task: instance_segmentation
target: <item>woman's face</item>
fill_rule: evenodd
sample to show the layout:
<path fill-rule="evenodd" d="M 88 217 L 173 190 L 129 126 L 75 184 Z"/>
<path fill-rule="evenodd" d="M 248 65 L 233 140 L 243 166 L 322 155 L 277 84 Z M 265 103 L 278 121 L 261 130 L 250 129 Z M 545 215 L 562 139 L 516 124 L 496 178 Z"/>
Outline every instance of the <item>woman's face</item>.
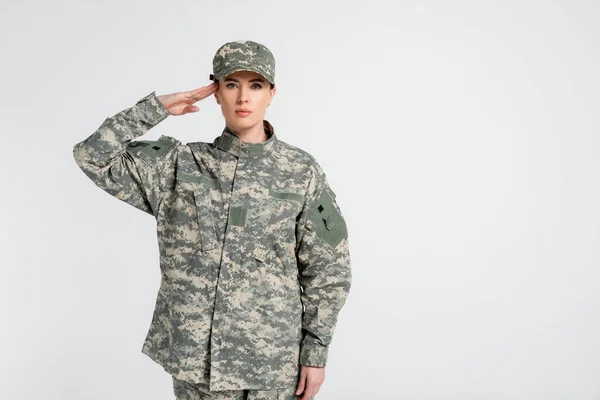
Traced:
<path fill-rule="evenodd" d="M 262 124 L 267 108 L 276 92 L 276 88 L 271 89 L 270 84 L 266 79 L 259 74 L 251 71 L 237 71 L 219 80 L 219 87 L 217 91 L 214 95 L 221 106 L 222 113 L 229 127 L 236 132 L 242 130 L 247 129 L 259 123 Z M 250 112 L 244 113 L 239 110 L 247 110 Z"/>

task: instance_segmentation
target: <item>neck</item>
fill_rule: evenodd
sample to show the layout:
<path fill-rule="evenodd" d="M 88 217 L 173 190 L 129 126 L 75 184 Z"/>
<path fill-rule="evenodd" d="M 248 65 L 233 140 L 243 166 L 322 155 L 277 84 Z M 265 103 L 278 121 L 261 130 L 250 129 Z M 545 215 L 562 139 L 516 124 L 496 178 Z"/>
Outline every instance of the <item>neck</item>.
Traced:
<path fill-rule="evenodd" d="M 264 129 L 263 121 L 262 120 L 257 123 L 249 127 L 245 128 L 234 129 L 227 123 L 227 127 L 239 137 L 243 141 L 249 143 L 258 143 L 266 141 L 268 138 L 266 133 Z"/>

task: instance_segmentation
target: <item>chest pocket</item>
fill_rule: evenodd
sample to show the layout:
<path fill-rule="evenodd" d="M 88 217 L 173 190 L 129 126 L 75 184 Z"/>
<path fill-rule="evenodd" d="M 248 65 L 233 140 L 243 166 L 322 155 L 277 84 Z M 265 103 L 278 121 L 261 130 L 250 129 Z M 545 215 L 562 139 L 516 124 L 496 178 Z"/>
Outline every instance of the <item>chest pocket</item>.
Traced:
<path fill-rule="evenodd" d="M 264 201 L 259 213 L 262 213 L 263 217 L 255 219 L 254 223 L 260 225 L 258 228 L 263 234 L 256 237 L 254 241 L 254 250 L 252 253 L 253 257 L 262 262 L 268 262 L 271 257 L 283 255 L 290 259 L 294 257 L 295 233 L 296 218 L 301 211 L 304 203 L 304 195 L 292 191 L 268 189 L 268 195 Z M 282 251 L 286 254 L 275 254 Z"/>
<path fill-rule="evenodd" d="M 210 193 L 210 189 L 218 189 L 219 185 L 218 180 L 204 175 L 188 173 L 178 170 L 177 175 L 177 183 L 185 193 L 187 198 L 191 198 L 192 204 L 195 208 L 195 215 L 193 215 L 194 220 L 189 228 L 193 231 L 197 230 L 198 235 L 197 240 L 202 251 L 208 251 L 218 247 L 217 234 L 216 234 L 214 218 L 212 214 L 212 207 Z"/>
<path fill-rule="evenodd" d="M 267 226 L 267 230 L 278 231 L 294 229 L 296 218 L 301 211 L 304 203 L 304 195 L 295 192 L 280 190 L 268 189 L 268 195 L 265 207 L 269 210 L 270 215 Z"/>

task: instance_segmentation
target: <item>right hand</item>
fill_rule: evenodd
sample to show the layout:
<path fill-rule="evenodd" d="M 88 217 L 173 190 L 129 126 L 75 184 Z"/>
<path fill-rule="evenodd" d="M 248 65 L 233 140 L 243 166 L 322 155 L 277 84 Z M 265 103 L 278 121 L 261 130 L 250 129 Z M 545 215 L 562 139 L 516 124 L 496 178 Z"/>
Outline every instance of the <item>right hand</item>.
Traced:
<path fill-rule="evenodd" d="M 181 115 L 199 111 L 199 108 L 193 104 L 215 93 L 218 88 L 218 83 L 214 82 L 206 86 L 193 90 L 189 91 L 157 96 L 158 99 L 171 115 Z"/>

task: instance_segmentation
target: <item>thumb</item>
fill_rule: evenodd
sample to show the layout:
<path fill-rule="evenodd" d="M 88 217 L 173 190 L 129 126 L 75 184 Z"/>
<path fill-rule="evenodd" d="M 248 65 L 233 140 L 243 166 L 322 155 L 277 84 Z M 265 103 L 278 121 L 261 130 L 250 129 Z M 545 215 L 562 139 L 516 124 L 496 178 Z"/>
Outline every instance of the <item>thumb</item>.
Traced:
<path fill-rule="evenodd" d="M 301 370 L 300 378 L 299 382 L 298 387 L 295 394 L 297 395 L 301 394 L 304 390 L 305 389 L 306 377 L 306 370 L 304 369 Z"/>
<path fill-rule="evenodd" d="M 199 109 L 197 106 L 191 105 L 189 105 L 185 107 L 183 111 L 183 114 L 188 113 L 196 112 L 200 110 Z"/>

